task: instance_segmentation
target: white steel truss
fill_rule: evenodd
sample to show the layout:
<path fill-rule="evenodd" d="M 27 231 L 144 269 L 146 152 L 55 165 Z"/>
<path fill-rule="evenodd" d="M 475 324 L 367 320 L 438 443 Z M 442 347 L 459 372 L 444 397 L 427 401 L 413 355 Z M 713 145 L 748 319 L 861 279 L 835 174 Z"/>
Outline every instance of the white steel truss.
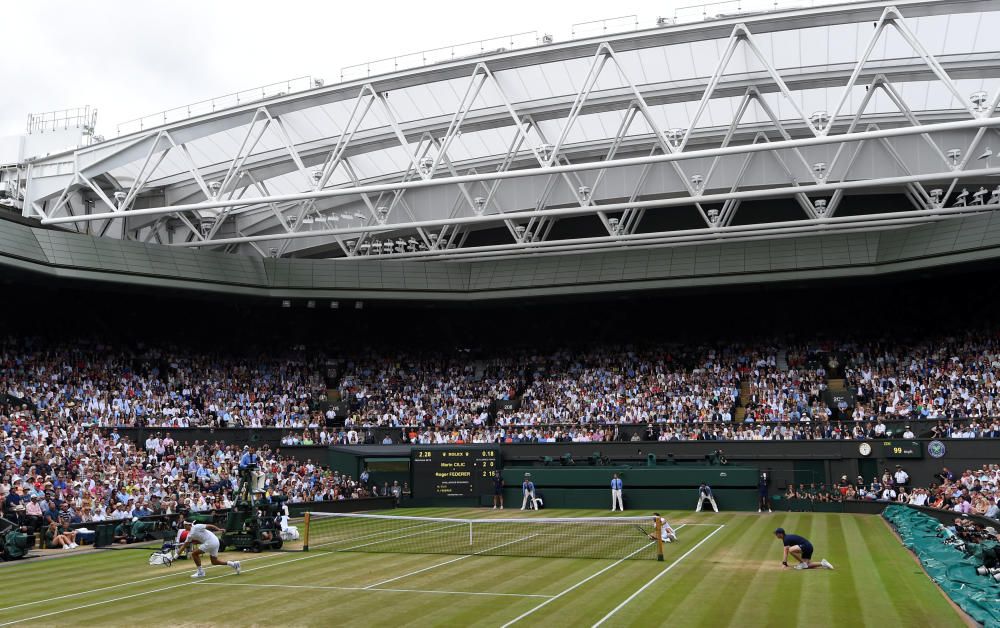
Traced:
<path fill-rule="evenodd" d="M 684 128 L 664 126 L 662 118 L 609 42 L 599 42 L 556 134 L 515 105 L 503 83 L 485 61 L 476 64 L 441 135 L 428 131 L 415 132 L 393 112 L 389 95 L 370 82 L 360 86 L 345 126 L 331 135 L 331 146 L 305 154 L 282 119 L 263 104 L 252 113 L 239 147 L 213 180 L 207 180 L 185 144 L 164 129 L 155 133 L 131 185 L 116 187 L 93 176 L 93 165 L 77 169 L 61 193 L 30 205 L 45 223 L 89 230 L 94 222 L 103 236 L 115 225 L 121 237 L 181 246 L 251 251 L 261 255 L 284 255 L 305 249 L 334 250 L 333 256 L 393 258 L 488 258 L 503 252 L 530 253 L 680 244 L 693 241 L 896 227 L 977 211 L 993 211 L 1000 200 L 999 167 L 991 167 L 988 137 L 998 136 L 1000 93 L 963 95 L 954 79 L 921 41 L 897 7 L 886 6 L 831 111 L 807 113 L 746 22 L 735 24 Z M 926 121 L 907 104 L 902 91 L 870 59 L 889 32 L 912 47 L 913 57 L 962 108 Z M 464 163 L 452 153 L 462 133 L 479 128 L 487 91 L 511 132 L 506 152 L 483 164 Z M 605 107 L 600 82 L 606 76 L 616 76 L 625 97 L 617 128 L 602 145 L 581 147 L 569 140 L 589 111 Z M 762 69 L 744 90 L 726 128 L 707 135 L 700 125 L 740 54 Z M 199 197 L 187 202 L 137 205 L 169 152 L 180 154 Z M 299 192 L 275 194 L 248 166 L 266 132 L 271 131 L 299 179 Z M 389 146 L 406 159 L 403 169 L 393 177 L 363 172 L 356 160 L 365 154 L 366 123 L 388 129 Z M 802 211 L 799 220 L 736 224 L 744 202 L 786 198 Z M 846 194 L 900 194 L 913 209 L 866 212 L 864 216 L 839 216 Z M 649 212 L 690 207 L 701 223 L 680 229 L 644 225 Z M 553 229 L 559 219 L 596 216 L 603 230 L 554 237 Z M 869 115 L 868 107 L 878 95 L 890 100 L 899 115 Z M 507 235 L 504 242 L 475 243 L 473 233 L 496 228 Z M 535 202 L 508 203 L 507 189 L 531 190 Z M 875 153 L 884 157 L 881 172 L 861 163 Z M 765 123 L 744 124 L 751 107 Z M 854 112 L 847 107 L 861 87 L 865 92 Z M 912 159 L 913 142 L 919 140 L 921 159 Z M 963 185 L 980 188 L 971 194 Z"/>

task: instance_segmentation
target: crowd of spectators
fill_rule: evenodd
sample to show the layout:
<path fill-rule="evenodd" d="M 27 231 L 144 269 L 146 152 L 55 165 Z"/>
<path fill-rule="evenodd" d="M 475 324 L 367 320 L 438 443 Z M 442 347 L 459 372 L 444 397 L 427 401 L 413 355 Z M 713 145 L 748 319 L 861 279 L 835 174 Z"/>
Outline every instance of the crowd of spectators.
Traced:
<path fill-rule="evenodd" d="M 911 483 L 910 476 L 900 464 L 893 470 L 885 468 L 882 474 L 867 480 L 860 474 L 853 482 L 845 475 L 836 484 L 809 484 L 789 485 L 783 495 L 793 510 L 810 503 L 836 502 L 846 500 L 860 500 L 903 503 L 919 506 L 953 511 L 960 515 L 977 515 L 1000 521 L 1000 464 L 988 464 L 976 469 L 967 469 L 957 474 L 946 467 L 935 476 L 935 482 L 928 486 L 916 486 Z"/>
<path fill-rule="evenodd" d="M 196 513 L 228 508 L 233 504 L 238 484 L 238 467 L 242 454 L 252 451 L 219 441 L 178 442 L 169 431 L 154 433 L 143 443 L 134 443 L 114 429 L 83 425 L 63 416 L 38 417 L 25 407 L 7 413 L 0 432 L 0 498 L 4 517 L 33 530 L 44 530 L 49 546 L 76 547 L 69 526 L 188 512 Z M 268 496 L 281 497 L 290 502 L 341 500 L 378 495 L 379 489 L 312 462 L 297 460 L 265 445 L 254 451 Z"/>
<path fill-rule="evenodd" d="M 323 419 L 314 412 L 311 404 L 326 393 L 323 364 L 294 349 L 281 357 L 221 355 L 147 345 L 131 346 L 82 341 L 69 344 L 49 343 L 37 338 L 8 338 L 0 342 L 0 393 L 27 404 L 33 411 L 70 420 L 74 423 L 107 427 L 139 425 L 176 428 L 202 425 L 304 427 L 319 425 Z"/>
<path fill-rule="evenodd" d="M 82 341 L 63 345 L 38 339 L 10 338 L 0 342 L 0 397 L 41 420 L 106 428 L 138 426 L 168 429 L 211 426 L 289 428 L 283 445 L 338 444 L 497 442 L 596 442 L 635 439 L 636 429 L 620 430 L 619 426 L 648 426 L 640 440 L 789 440 L 884 437 L 888 422 L 919 424 L 893 435 L 917 434 L 953 438 L 997 437 L 1000 433 L 998 387 L 1000 343 L 987 334 L 960 338 L 940 338 L 912 343 L 857 342 L 798 344 L 782 349 L 777 343 L 680 346 L 654 343 L 642 347 L 605 345 L 545 352 L 511 349 L 484 356 L 461 351 L 420 355 L 367 351 L 334 359 L 298 347 L 253 358 L 237 354 L 219 355 L 165 346 L 121 346 Z M 844 394 L 835 403 L 827 392 L 833 380 Z M 340 397 L 346 418 L 329 405 Z M 399 429 L 390 439 L 374 428 Z"/>

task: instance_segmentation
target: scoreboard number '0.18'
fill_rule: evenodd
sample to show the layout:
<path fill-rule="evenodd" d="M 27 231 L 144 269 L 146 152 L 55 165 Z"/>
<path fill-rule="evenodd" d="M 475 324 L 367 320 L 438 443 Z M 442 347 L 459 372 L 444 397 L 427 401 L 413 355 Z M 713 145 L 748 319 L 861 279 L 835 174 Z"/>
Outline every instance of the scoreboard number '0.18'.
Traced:
<path fill-rule="evenodd" d="M 468 448 L 437 448 L 415 449 L 411 451 L 411 463 L 413 494 L 414 498 L 447 497 L 472 497 L 491 494 L 494 474 L 499 470 L 499 453 L 497 449 L 477 447 Z"/>

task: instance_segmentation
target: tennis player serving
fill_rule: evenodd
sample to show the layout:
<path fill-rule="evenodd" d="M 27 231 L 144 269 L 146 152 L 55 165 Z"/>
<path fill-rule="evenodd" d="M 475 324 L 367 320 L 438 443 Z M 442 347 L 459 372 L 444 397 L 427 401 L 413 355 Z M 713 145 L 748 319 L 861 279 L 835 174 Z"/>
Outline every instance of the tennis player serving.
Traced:
<path fill-rule="evenodd" d="M 214 532 L 223 532 L 222 529 L 210 524 L 196 524 L 186 520 L 183 525 L 188 533 L 183 545 L 177 553 L 182 554 L 187 550 L 191 544 L 196 543 L 200 545 L 190 554 L 197 568 L 196 572 L 190 577 L 195 578 L 201 578 L 205 576 L 201 563 L 201 554 L 208 554 L 213 565 L 221 566 L 225 565 L 235 569 L 236 575 L 240 573 L 241 566 L 239 561 L 223 561 L 218 558 L 219 541 Z"/>
<path fill-rule="evenodd" d="M 783 542 L 783 554 L 782 565 L 789 568 L 788 557 L 791 556 L 796 559 L 797 563 L 793 568 L 798 570 L 823 568 L 831 570 L 835 568 L 825 559 L 822 559 L 820 563 L 812 563 L 811 560 L 814 549 L 811 543 L 803 537 L 793 534 L 787 534 L 783 528 L 777 528 L 774 532 L 775 536 Z"/>

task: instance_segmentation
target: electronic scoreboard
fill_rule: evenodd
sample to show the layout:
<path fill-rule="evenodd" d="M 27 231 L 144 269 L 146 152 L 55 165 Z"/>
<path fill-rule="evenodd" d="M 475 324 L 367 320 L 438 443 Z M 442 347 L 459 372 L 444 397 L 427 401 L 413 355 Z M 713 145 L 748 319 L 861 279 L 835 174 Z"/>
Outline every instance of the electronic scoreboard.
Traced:
<path fill-rule="evenodd" d="M 429 447 L 411 449 L 412 493 L 414 498 L 449 497 L 475 497 L 483 495 L 492 495 L 494 473 L 500 469 L 499 449 L 480 447 L 448 447 L 438 448 Z"/>
<path fill-rule="evenodd" d="M 923 458 L 923 449 L 920 442 L 916 441 L 893 440 L 891 441 L 883 441 L 882 446 L 882 455 L 886 458 Z"/>

